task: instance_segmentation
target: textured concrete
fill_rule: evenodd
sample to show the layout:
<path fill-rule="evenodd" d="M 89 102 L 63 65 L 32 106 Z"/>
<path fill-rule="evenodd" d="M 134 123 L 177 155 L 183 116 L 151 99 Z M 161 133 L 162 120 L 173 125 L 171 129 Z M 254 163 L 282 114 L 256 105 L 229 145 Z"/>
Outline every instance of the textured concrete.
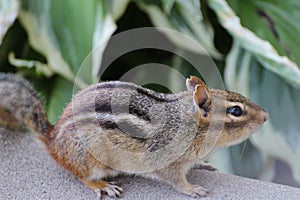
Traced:
<path fill-rule="evenodd" d="M 22 200 L 27 199 L 51 199 L 55 200 L 74 199 L 97 199 L 96 194 L 91 190 L 87 188 L 75 178 L 59 167 L 48 156 L 42 144 L 34 138 L 34 136 L 28 133 L 21 133 L 10 131 L 0 128 L 0 199 L 5 200 L 18 199 Z M 209 198 L 203 198 L 203 200 L 210 199 L 252 199 L 300 199 L 300 189 L 251 179 L 243 178 L 226 174 L 194 170 L 190 175 L 190 181 L 195 184 L 200 184 L 211 191 Z M 175 200 L 192 199 L 175 191 L 173 188 L 165 184 L 155 181 L 137 177 L 119 177 L 117 179 L 124 190 L 122 199 L 170 199 Z"/>

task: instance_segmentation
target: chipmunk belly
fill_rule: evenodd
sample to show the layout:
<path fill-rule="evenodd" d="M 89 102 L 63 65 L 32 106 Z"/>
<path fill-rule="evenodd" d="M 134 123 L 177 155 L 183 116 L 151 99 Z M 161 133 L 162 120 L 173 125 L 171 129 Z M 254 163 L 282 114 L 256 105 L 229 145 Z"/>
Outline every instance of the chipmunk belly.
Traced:
<path fill-rule="evenodd" d="M 87 178 L 87 180 L 91 180 L 89 181 L 96 180 L 100 180 L 107 177 L 113 177 L 118 175 L 122 172 L 116 170 L 110 169 L 105 166 L 96 166 L 92 167 L 90 174 Z"/>

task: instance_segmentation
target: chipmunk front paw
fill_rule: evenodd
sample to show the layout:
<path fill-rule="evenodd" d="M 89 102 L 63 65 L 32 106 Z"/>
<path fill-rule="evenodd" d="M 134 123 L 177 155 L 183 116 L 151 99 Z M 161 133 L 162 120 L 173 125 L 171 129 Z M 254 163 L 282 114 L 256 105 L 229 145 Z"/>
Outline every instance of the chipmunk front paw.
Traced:
<path fill-rule="evenodd" d="M 209 191 L 206 189 L 198 185 L 190 185 L 190 187 L 186 188 L 183 190 L 182 191 L 183 193 L 188 195 L 194 198 L 204 197 L 208 196 Z"/>
<path fill-rule="evenodd" d="M 208 195 L 209 191 L 206 189 L 198 185 L 194 185 L 194 188 L 190 195 L 190 196 L 194 198 L 205 197 Z"/>

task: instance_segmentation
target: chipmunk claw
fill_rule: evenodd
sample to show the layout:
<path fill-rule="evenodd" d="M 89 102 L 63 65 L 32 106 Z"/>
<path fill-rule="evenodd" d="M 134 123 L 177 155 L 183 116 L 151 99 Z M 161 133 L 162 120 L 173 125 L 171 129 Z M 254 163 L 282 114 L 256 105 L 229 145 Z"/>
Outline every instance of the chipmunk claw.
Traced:
<path fill-rule="evenodd" d="M 208 190 L 198 185 L 194 185 L 194 189 L 192 193 L 189 195 L 194 198 L 204 197 L 208 196 L 209 192 Z"/>
<path fill-rule="evenodd" d="M 180 190 L 183 193 L 191 197 L 195 198 L 204 197 L 208 196 L 209 192 L 208 190 L 198 185 L 190 185 Z"/>
<path fill-rule="evenodd" d="M 122 188 L 118 186 L 116 182 L 109 182 L 104 190 L 108 195 L 117 198 L 115 197 L 120 197 L 122 192 L 123 192 L 123 189 Z"/>
<path fill-rule="evenodd" d="M 95 189 L 96 195 L 97 193 L 98 200 L 102 200 L 103 196 L 101 189 Z"/>
<path fill-rule="evenodd" d="M 123 192 L 123 189 L 117 185 L 117 182 L 108 182 L 106 186 L 104 188 L 100 189 L 96 189 L 96 192 L 99 200 L 103 200 L 102 199 L 104 195 L 104 194 L 108 194 L 110 196 L 115 198 L 120 197 L 122 192 Z"/>

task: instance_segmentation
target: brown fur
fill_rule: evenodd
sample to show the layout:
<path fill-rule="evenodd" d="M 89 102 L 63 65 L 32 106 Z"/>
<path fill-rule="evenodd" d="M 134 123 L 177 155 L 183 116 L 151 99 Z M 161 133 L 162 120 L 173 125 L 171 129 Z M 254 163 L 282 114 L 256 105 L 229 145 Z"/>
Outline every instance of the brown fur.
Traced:
<path fill-rule="evenodd" d="M 193 76 L 186 82 L 188 91 L 176 94 L 162 94 L 135 85 L 131 83 L 117 82 L 106 82 L 93 85 L 75 95 L 64 111 L 57 124 L 53 127 L 47 120 L 44 109 L 38 97 L 28 82 L 23 79 L 10 75 L 0 74 L 0 95 L 5 97 L 0 100 L 0 124 L 10 127 L 15 127 L 19 124 L 28 127 L 39 134 L 39 138 L 45 143 L 51 157 L 60 165 L 69 171 L 86 185 L 96 191 L 99 197 L 105 192 L 112 196 L 119 196 L 123 189 L 114 184 L 103 181 L 106 177 L 115 176 L 121 173 L 138 174 L 143 176 L 156 178 L 168 183 L 181 192 L 194 197 L 206 196 L 208 191 L 199 186 L 190 185 L 185 176 L 188 170 L 198 163 L 202 162 L 212 150 L 218 147 L 235 144 L 245 139 L 269 118 L 266 112 L 246 98 L 235 93 L 207 88 L 203 81 Z M 235 117 L 230 114 L 226 113 L 226 109 L 234 105 L 240 105 L 244 110 L 244 115 L 240 117 Z"/>

